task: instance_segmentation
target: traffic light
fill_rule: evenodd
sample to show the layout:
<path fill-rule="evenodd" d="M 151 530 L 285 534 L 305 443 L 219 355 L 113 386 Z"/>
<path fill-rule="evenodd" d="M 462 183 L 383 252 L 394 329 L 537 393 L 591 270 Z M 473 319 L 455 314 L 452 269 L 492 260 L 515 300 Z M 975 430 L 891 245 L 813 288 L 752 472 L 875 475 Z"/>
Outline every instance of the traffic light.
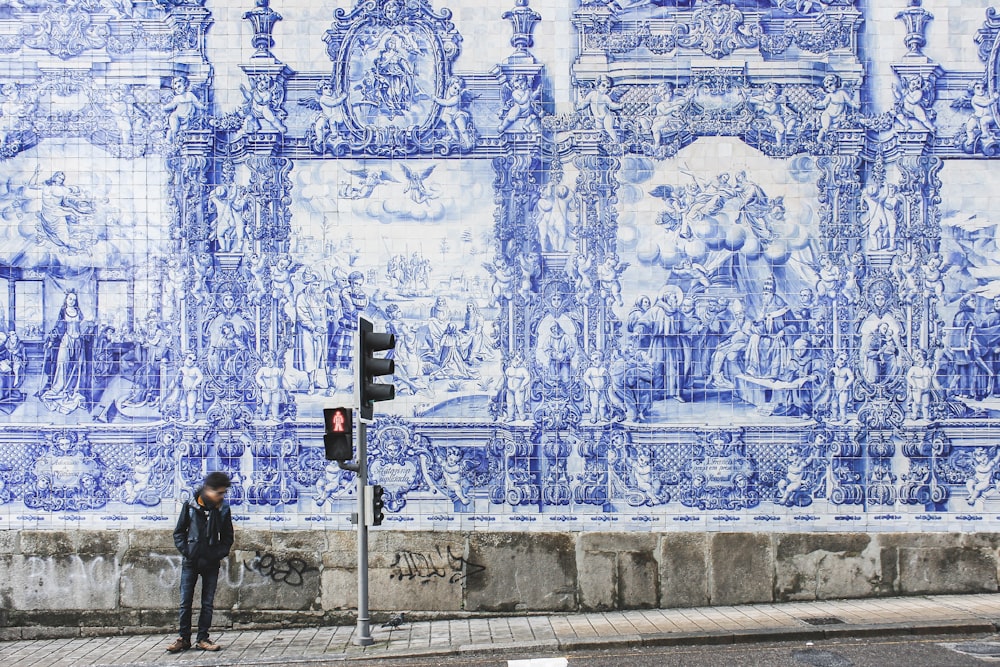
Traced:
<path fill-rule="evenodd" d="M 384 519 L 384 488 L 379 485 L 370 485 L 365 487 L 365 500 L 366 518 L 365 525 L 376 526 L 381 525 Z"/>
<path fill-rule="evenodd" d="M 352 409 L 344 407 L 323 409 L 324 417 L 325 433 L 324 437 L 325 453 L 326 460 L 347 461 L 353 459 Z"/>
<path fill-rule="evenodd" d="M 373 331 L 373 323 L 363 317 L 359 317 L 359 337 L 358 382 L 360 401 L 360 418 L 367 420 L 373 419 L 373 402 L 392 400 L 395 396 L 395 385 L 375 382 L 376 377 L 394 374 L 394 360 L 375 357 L 373 353 L 395 349 L 395 335 Z"/>

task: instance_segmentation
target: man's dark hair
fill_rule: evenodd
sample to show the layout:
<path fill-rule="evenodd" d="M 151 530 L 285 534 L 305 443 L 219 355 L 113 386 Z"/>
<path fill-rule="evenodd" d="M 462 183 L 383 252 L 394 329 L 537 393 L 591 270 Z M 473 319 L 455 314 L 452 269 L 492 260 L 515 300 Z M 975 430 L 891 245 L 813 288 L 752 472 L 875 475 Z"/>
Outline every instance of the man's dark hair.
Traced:
<path fill-rule="evenodd" d="M 216 471 L 210 473 L 205 477 L 204 482 L 205 487 L 218 489 L 223 488 L 229 488 L 231 485 L 231 481 L 228 475 L 223 472 Z"/>

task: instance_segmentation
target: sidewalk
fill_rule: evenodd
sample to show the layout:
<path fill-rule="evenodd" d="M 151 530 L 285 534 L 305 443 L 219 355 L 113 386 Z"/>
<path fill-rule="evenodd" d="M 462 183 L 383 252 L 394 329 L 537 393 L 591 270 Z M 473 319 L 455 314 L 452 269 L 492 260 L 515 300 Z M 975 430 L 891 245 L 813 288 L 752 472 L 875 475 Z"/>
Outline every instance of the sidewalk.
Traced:
<path fill-rule="evenodd" d="M 62 667 L 89 665 L 290 665 L 324 661 L 452 655 L 507 651 L 523 654 L 642 645 L 721 644 L 758 641 L 807 640 L 852 636 L 919 634 L 994 633 L 1000 623 L 1000 594 L 958 596 L 933 596 L 656 610 L 644 610 L 566 615 L 501 617 L 405 623 L 394 630 L 373 625 L 374 646 L 362 648 L 352 645 L 353 626 L 257 631 L 220 631 L 212 637 L 225 647 L 216 655 L 193 650 L 172 656 L 163 650 L 172 637 L 165 635 L 128 636 L 0 642 L 0 667 Z"/>

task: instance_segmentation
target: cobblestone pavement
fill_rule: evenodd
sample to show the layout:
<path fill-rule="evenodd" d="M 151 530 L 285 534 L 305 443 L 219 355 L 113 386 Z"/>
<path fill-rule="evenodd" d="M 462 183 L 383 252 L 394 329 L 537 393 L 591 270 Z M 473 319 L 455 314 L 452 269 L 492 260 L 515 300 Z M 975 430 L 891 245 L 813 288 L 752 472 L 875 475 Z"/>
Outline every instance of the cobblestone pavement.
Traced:
<path fill-rule="evenodd" d="M 854 636 L 996 632 L 1000 623 L 1000 594 L 910 597 L 615 612 L 521 616 L 407 622 L 396 628 L 372 627 L 373 646 L 354 646 L 355 626 L 344 626 L 275 630 L 222 630 L 212 637 L 225 648 L 215 654 L 192 650 L 172 656 L 163 650 L 173 638 L 166 634 L 6 641 L 0 643 L 0 665 L 7 667 L 57 667 L 111 665 L 290 665 L 347 660 L 442 655 L 469 655 L 479 652 L 575 650 L 635 645 L 719 644 L 784 639 L 817 639 Z"/>

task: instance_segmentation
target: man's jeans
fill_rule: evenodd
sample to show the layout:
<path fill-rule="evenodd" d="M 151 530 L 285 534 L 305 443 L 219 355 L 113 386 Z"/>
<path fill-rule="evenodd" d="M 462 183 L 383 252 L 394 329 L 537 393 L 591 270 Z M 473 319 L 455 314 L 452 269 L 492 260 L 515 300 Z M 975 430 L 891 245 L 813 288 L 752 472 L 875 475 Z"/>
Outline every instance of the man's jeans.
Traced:
<path fill-rule="evenodd" d="M 204 568 L 198 568 L 197 564 L 184 559 L 182 566 L 180 589 L 181 589 L 181 601 L 179 617 L 179 636 L 190 641 L 191 633 L 192 607 L 196 582 L 200 575 L 202 581 L 201 596 L 201 608 L 198 623 L 198 630 L 196 641 L 209 638 L 214 608 L 214 601 L 219 575 L 219 563 L 211 564 Z"/>

